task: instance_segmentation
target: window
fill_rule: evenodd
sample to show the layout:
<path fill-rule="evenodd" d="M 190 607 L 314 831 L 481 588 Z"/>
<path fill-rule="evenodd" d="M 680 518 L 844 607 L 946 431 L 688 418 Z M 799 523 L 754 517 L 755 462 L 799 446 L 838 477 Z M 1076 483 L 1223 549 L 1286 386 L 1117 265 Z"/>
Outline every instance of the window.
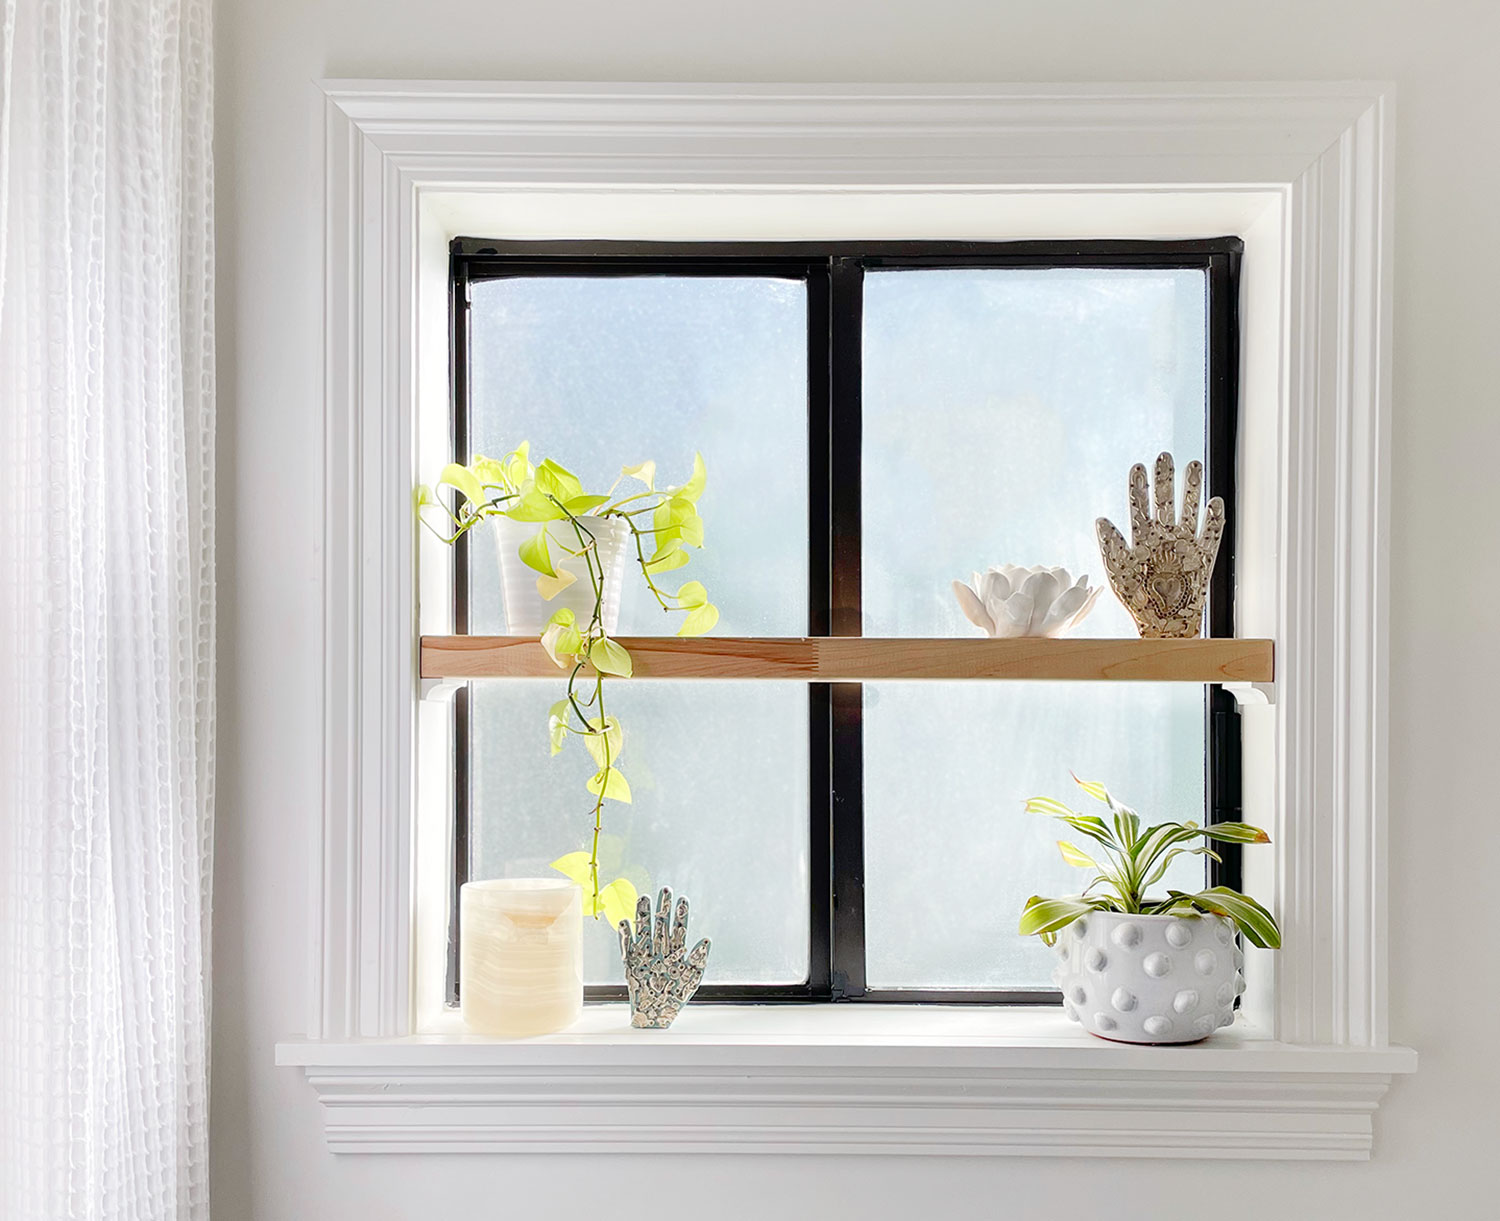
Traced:
<path fill-rule="evenodd" d="M 460 239 L 453 244 L 454 456 L 504 452 L 523 439 L 606 485 L 620 462 L 655 456 L 665 472 L 687 471 L 695 448 L 709 461 L 708 546 L 692 563 L 722 611 L 719 635 L 970 636 L 948 582 L 994 562 L 1056 563 L 1103 581 L 1092 529 L 1096 515 L 1123 520 L 1126 470 L 1162 450 L 1205 461 L 1209 486 L 1231 509 L 1209 604 L 1210 635 L 1232 635 L 1237 241 L 862 245 L 519 244 Z M 610 808 L 605 866 L 648 892 L 665 883 L 692 897 L 698 928 L 715 939 L 704 999 L 1026 1002 L 1053 1000 L 1043 948 L 989 935 L 974 911 L 993 911 L 993 931 L 1011 928 L 1026 894 L 1074 883 L 1041 822 L 1019 812 L 1026 795 L 1059 790 L 1070 768 L 1099 775 L 1145 811 L 1238 818 L 1238 715 L 1219 690 L 1178 683 L 656 682 L 630 684 L 615 704 L 633 727 L 635 803 Z M 455 700 L 454 890 L 468 878 L 538 873 L 576 843 L 564 820 L 583 760 L 548 756 L 543 726 L 555 680 L 474 681 Z M 502 634 L 494 543 L 481 531 L 455 553 L 455 630 Z M 622 996 L 615 936 L 601 922 L 586 933 L 586 979 L 594 998 Z M 1134 636 L 1126 612 L 1106 592 L 1078 635 Z M 626 602 L 621 634 L 652 635 L 659 622 Z M 1239 861 L 1227 856 L 1216 880 L 1235 881 Z"/>

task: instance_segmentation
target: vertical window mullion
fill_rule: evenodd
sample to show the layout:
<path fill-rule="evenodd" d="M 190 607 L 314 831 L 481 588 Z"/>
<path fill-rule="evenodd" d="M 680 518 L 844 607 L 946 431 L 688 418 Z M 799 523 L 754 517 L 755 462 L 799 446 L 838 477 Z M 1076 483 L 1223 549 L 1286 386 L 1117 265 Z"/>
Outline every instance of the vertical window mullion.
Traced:
<path fill-rule="evenodd" d="M 809 548 L 808 633 L 815 636 L 829 633 L 832 608 L 832 549 L 833 531 L 831 487 L 832 417 L 832 326 L 831 277 L 827 260 L 809 267 L 807 282 L 807 344 Z M 832 994 L 833 967 L 832 928 L 833 781 L 832 776 L 833 730 L 830 684 L 808 684 L 809 739 L 809 991 L 814 999 L 828 999 Z"/>
<path fill-rule="evenodd" d="M 830 636 L 862 635 L 861 574 L 861 487 L 862 315 L 863 265 L 857 258 L 832 259 L 830 340 L 832 377 L 829 459 L 831 591 Z M 833 880 L 832 945 L 833 992 L 836 999 L 854 999 L 866 992 L 864 905 L 862 687 L 858 682 L 829 684 L 832 746 L 831 777 Z"/>
<path fill-rule="evenodd" d="M 1234 636 L 1236 629 L 1234 607 L 1237 498 L 1236 494 L 1239 369 L 1238 293 L 1240 254 L 1231 252 L 1210 255 L 1207 266 L 1208 320 L 1208 389 L 1206 454 L 1208 494 L 1222 497 L 1225 505 L 1225 524 L 1208 600 L 1208 636 Z M 1209 686 L 1205 700 L 1207 721 L 1206 782 L 1209 821 L 1240 821 L 1242 812 L 1240 717 L 1235 699 L 1218 684 Z M 1209 861 L 1208 878 L 1212 885 L 1242 886 L 1242 848 L 1236 844 L 1215 845 L 1223 861 Z"/>
<path fill-rule="evenodd" d="M 446 976 L 448 1005 L 458 1004 L 460 890 L 472 874 L 470 759 L 470 686 L 466 682 L 453 694 L 451 740 L 453 760 L 452 881 L 449 901 Z M 470 284 L 468 263 L 454 254 L 450 271 L 450 436 L 453 460 L 466 465 L 469 460 L 470 430 L 469 367 L 470 333 Z M 452 558 L 453 588 L 452 617 L 455 634 L 469 633 L 469 537 L 466 533 L 454 543 Z"/>

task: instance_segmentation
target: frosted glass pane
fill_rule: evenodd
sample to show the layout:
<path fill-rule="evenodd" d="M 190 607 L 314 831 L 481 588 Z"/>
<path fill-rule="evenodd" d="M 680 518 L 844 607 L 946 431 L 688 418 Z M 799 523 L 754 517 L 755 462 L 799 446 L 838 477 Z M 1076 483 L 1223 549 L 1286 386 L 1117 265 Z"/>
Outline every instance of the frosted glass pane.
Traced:
<path fill-rule="evenodd" d="M 1075 789 L 1068 772 L 1105 783 L 1148 822 L 1204 818 L 1203 689 L 1194 685 L 1094 683 L 868 683 L 864 689 L 866 939 L 868 984 L 874 988 L 914 987 L 988 989 L 1051 988 L 1052 956 L 1039 941 L 1015 934 L 1021 907 L 1031 894 L 1077 894 L 1087 873 L 1062 863 L 1055 844 L 1065 829 L 1053 820 L 1023 812 L 1023 801 L 1035 795 L 1055 796 L 1083 809 L 1095 803 Z M 1200 857 L 1179 859 L 1160 887 L 1197 887 L 1204 877 Z"/>
<path fill-rule="evenodd" d="M 977 632 L 958 611 L 949 583 L 999 563 L 1060 565 L 1105 582 L 1093 527 L 1099 515 L 1127 523 L 1127 470 L 1169 449 L 1181 470 L 1190 459 L 1205 457 L 1206 284 L 1199 270 L 1053 269 L 874 270 L 865 276 L 863 427 L 863 619 L 865 635 L 970 636 Z M 1127 612 L 1106 592 L 1077 635 L 1135 636 Z"/>
<path fill-rule="evenodd" d="M 704 454 L 709 483 L 699 506 L 706 525 L 706 545 L 679 578 L 702 580 L 720 611 L 719 634 L 802 635 L 807 629 L 807 403 L 806 288 L 802 281 L 757 277 L 636 276 L 632 277 L 511 277 L 473 284 L 471 319 L 471 451 L 497 456 L 528 438 L 534 455 L 553 457 L 578 473 L 590 489 L 607 490 L 623 465 L 654 457 L 665 483 L 683 482 L 691 472 L 694 450 Z M 471 632 L 503 632 L 493 542 L 477 535 L 471 554 Z M 674 634 L 680 617 L 665 617 L 637 580 L 627 580 L 621 634 Z"/>
<path fill-rule="evenodd" d="M 808 977 L 809 817 L 808 700 L 805 684 L 775 682 L 639 682 L 615 684 L 607 707 L 626 727 L 621 766 L 632 787 L 633 803 L 608 805 L 600 861 L 607 877 L 626 876 L 646 895 L 666 884 L 692 901 L 691 933 L 713 938 L 706 983 L 795 983 Z M 583 786 L 594 767 L 576 741 L 551 758 L 546 731 L 547 711 L 565 684 L 559 679 L 471 683 L 471 840 L 475 878 L 549 875 L 548 862 L 585 845 L 592 826 L 591 805 Z M 590 983 L 624 983 L 616 934 L 602 920 L 585 922 L 585 980 Z"/>

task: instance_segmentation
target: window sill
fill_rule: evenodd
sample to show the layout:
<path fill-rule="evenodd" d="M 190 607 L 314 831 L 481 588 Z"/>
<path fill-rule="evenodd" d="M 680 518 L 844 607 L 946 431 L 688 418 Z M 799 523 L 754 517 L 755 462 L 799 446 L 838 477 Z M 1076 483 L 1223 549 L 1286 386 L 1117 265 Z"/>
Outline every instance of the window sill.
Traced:
<path fill-rule="evenodd" d="M 1082 1033 L 1053 1008 L 696 1005 L 666 1031 L 632 1030 L 624 1005 L 599 1005 L 565 1034 L 505 1041 L 464 1034 L 456 1019 L 435 1033 L 385 1040 L 287 1042 L 277 1046 L 277 1064 L 302 1067 L 324 1106 L 327 1139 L 334 1152 L 579 1152 L 846 1153 L 1366 1160 L 1372 1145 L 1372 1116 L 1394 1075 L 1415 1071 L 1416 1054 L 1404 1047 L 1292 1046 L 1238 1025 L 1198 1045 L 1155 1048 L 1106 1043 Z"/>

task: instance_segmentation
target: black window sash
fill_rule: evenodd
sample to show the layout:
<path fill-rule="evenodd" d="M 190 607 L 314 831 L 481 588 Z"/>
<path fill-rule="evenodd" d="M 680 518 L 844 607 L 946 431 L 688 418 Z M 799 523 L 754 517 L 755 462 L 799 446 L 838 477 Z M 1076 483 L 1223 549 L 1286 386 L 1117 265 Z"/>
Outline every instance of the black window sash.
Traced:
<path fill-rule="evenodd" d="M 1108 267 L 1204 270 L 1207 289 L 1207 493 L 1224 497 L 1226 525 L 1208 599 L 1209 635 L 1233 636 L 1235 490 L 1238 383 L 1238 286 L 1242 243 L 1236 238 L 1178 241 L 790 243 L 512 242 L 459 238 L 451 244 L 451 436 L 455 462 L 469 462 L 469 285 L 480 280 L 525 276 L 779 276 L 804 281 L 808 297 L 809 635 L 862 635 L 860 591 L 862 289 L 866 269 Z M 809 688 L 809 978 L 796 985 L 703 984 L 694 1000 L 729 1002 L 859 1001 L 876 1003 L 1061 1004 L 1056 990 L 870 989 L 866 986 L 864 931 L 862 683 L 810 683 Z M 454 798 L 447 987 L 448 1004 L 458 1000 L 459 888 L 472 874 L 469 698 L 466 684 L 453 702 Z M 1216 684 L 1205 695 L 1207 819 L 1236 821 L 1240 815 L 1240 733 L 1234 700 Z M 454 546 L 454 631 L 469 629 L 468 535 Z M 1228 844 L 1222 864 L 1209 862 L 1211 883 L 1239 885 L 1240 848 Z M 588 986 L 588 1000 L 624 1000 L 624 986 Z"/>

